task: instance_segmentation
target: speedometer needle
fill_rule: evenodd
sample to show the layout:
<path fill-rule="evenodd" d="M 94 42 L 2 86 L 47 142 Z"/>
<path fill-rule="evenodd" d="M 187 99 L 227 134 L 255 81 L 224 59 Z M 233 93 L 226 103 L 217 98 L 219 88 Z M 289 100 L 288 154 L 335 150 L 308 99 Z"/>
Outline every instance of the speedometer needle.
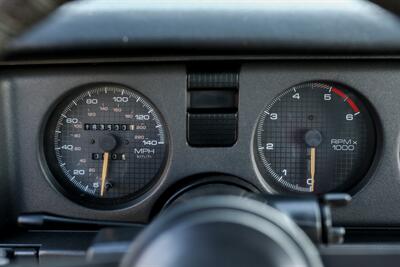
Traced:
<path fill-rule="evenodd" d="M 100 146 L 103 151 L 104 151 L 103 158 L 102 172 L 101 179 L 101 189 L 100 196 L 104 195 L 105 183 L 108 173 L 108 168 L 110 152 L 114 150 L 117 146 L 117 140 L 113 135 L 109 134 L 102 136 L 99 141 Z"/>
<path fill-rule="evenodd" d="M 310 156 L 310 166 L 311 182 L 310 189 L 313 193 L 314 190 L 315 172 L 316 152 L 316 148 L 315 147 L 311 147 Z"/>
<path fill-rule="evenodd" d="M 103 196 L 104 194 L 105 184 L 108 171 L 109 153 L 110 152 L 105 152 L 103 156 L 102 174 L 101 177 L 101 190 L 100 195 Z"/>

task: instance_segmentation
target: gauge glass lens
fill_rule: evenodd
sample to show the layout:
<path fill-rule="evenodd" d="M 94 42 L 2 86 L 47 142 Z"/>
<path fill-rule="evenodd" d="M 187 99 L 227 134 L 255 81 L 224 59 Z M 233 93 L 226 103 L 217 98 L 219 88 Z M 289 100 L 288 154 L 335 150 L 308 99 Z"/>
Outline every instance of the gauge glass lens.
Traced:
<path fill-rule="evenodd" d="M 44 142 L 46 159 L 59 188 L 70 197 L 79 202 L 90 206 L 125 203 L 132 200 L 151 187 L 161 175 L 166 163 L 168 146 L 166 127 L 159 113 L 155 107 L 146 97 L 131 89 L 117 85 L 99 85 L 82 88 L 64 100 L 57 106 L 48 123 Z"/>
<path fill-rule="evenodd" d="M 376 135 L 372 119 L 364 103 L 350 90 L 344 87 L 327 83 L 313 82 L 298 85 L 283 92 L 270 103 L 262 112 L 259 118 L 254 139 L 255 160 L 263 180 L 270 187 L 278 191 L 312 193 L 320 194 L 335 191 L 344 191 L 349 189 L 364 177 L 370 166 L 375 152 Z"/>

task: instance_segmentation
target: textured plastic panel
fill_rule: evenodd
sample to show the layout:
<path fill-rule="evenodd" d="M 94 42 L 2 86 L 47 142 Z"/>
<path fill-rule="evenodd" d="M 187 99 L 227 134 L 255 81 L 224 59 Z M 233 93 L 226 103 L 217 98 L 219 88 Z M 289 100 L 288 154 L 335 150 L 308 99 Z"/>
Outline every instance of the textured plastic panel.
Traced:
<path fill-rule="evenodd" d="M 199 110 L 206 109 L 230 109 L 237 110 L 237 92 L 230 90 L 197 90 L 188 92 L 189 98 L 188 109 L 201 109 Z"/>
<path fill-rule="evenodd" d="M 188 143 L 193 146 L 221 147 L 230 146 L 236 142 L 237 138 L 237 113 L 225 113 L 203 114 L 198 114 L 188 113 L 187 118 L 188 122 L 187 129 Z"/>
<path fill-rule="evenodd" d="M 237 89 L 239 85 L 239 77 L 237 72 L 211 72 L 207 73 L 201 72 L 188 73 L 188 89 L 220 88 Z"/>

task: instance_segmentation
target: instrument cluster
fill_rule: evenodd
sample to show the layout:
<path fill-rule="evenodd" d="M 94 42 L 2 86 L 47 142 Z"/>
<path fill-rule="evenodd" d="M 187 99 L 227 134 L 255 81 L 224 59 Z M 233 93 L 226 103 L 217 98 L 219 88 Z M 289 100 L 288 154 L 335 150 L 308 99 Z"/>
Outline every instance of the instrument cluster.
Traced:
<path fill-rule="evenodd" d="M 134 204 L 137 198 L 148 191 L 164 177 L 167 170 L 167 162 L 171 152 L 169 130 L 162 114 L 149 97 L 140 92 L 140 88 L 132 88 L 127 85 L 104 82 L 88 84 L 72 88 L 56 104 L 50 111 L 43 136 L 44 165 L 49 172 L 50 182 L 54 188 L 73 201 L 90 208 L 99 209 L 116 209 Z M 255 119 L 253 138 L 250 143 L 255 176 L 257 177 L 263 190 L 271 193 L 292 194 L 321 194 L 329 192 L 351 192 L 358 183 L 363 180 L 370 169 L 374 158 L 377 144 L 377 135 L 373 112 L 367 100 L 353 88 L 336 82 L 314 81 L 307 81 L 282 90 L 275 98 L 269 100 L 262 109 L 249 120 Z"/>

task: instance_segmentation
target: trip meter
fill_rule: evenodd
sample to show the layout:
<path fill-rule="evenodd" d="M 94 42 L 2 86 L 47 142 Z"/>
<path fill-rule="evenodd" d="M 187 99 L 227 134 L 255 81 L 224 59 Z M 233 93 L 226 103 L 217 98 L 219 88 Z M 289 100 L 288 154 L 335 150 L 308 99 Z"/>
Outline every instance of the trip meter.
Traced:
<path fill-rule="evenodd" d="M 96 85 L 83 88 L 60 103 L 52 114 L 47 126 L 44 141 L 45 155 L 50 169 L 55 179 L 57 187 L 69 197 L 82 204 L 101 208 L 111 204 L 121 204 L 130 201 L 143 193 L 153 185 L 161 175 L 166 162 L 168 149 L 168 142 L 165 124 L 156 108 L 146 97 L 131 89 L 117 85 Z"/>
<path fill-rule="evenodd" d="M 347 190 L 363 178 L 370 166 L 375 152 L 376 134 L 371 116 L 362 100 L 347 88 L 329 83 L 313 82 L 298 85 L 286 90 L 273 100 L 262 112 L 259 118 L 254 139 L 255 160 L 264 183 L 278 191 L 296 192 L 321 194 L 326 192 Z"/>

